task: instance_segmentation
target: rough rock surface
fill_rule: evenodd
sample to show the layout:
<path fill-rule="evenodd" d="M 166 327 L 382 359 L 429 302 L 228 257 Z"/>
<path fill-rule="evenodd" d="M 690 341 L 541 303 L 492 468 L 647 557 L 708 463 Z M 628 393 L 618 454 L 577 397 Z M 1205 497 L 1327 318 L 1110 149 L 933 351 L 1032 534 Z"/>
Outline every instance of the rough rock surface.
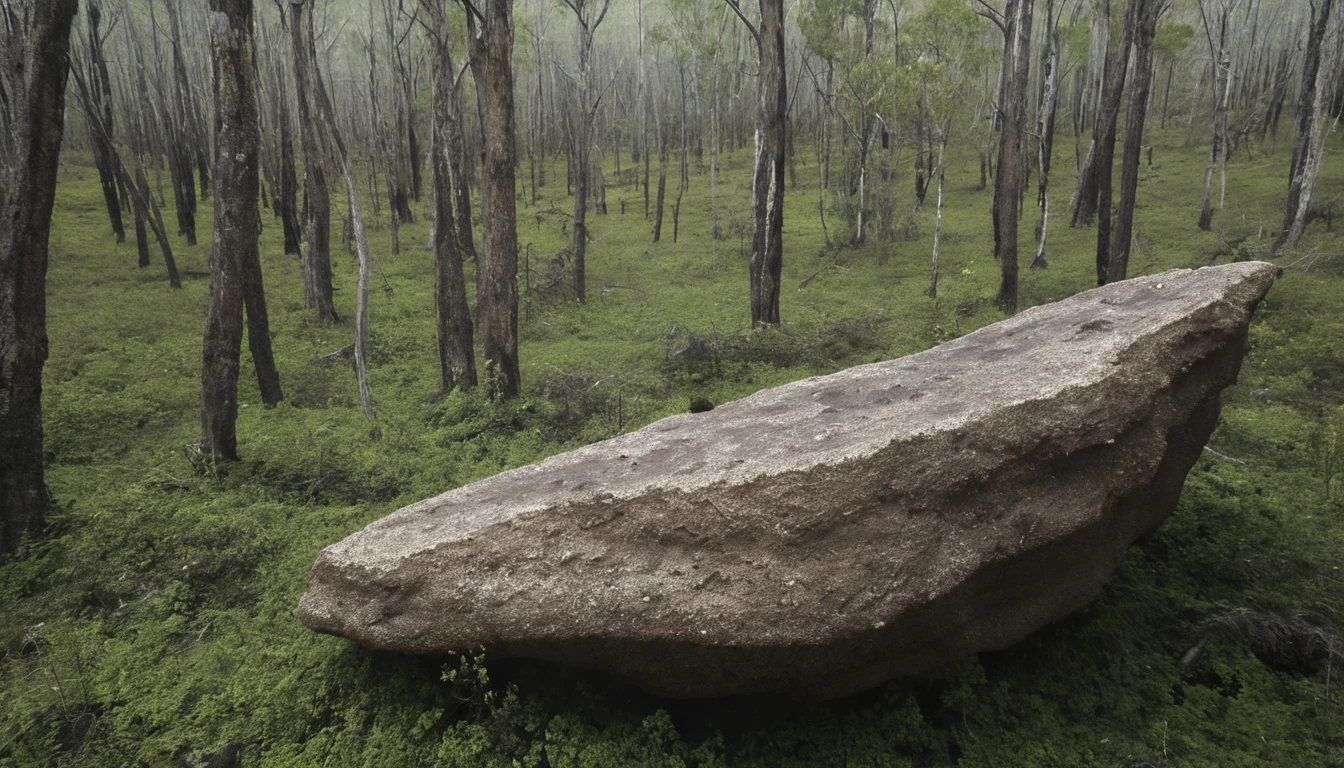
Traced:
<path fill-rule="evenodd" d="M 495 476 L 402 509 L 321 552 L 298 613 L 307 626 L 378 648 L 424 654 L 485 645 L 489 657 L 536 657 L 595 667 L 632 679 L 652 692 L 683 698 L 776 690 L 798 696 L 842 696 L 982 650 L 1003 648 L 1092 601 L 1132 543 L 1165 520 L 1218 418 L 1220 390 L 1234 381 L 1243 356 L 1250 313 L 1274 282 L 1274 265 L 1244 263 L 1128 280 L 1031 310 L 926 352 L 769 389 L 702 414 L 669 417 L 643 429 Z"/>

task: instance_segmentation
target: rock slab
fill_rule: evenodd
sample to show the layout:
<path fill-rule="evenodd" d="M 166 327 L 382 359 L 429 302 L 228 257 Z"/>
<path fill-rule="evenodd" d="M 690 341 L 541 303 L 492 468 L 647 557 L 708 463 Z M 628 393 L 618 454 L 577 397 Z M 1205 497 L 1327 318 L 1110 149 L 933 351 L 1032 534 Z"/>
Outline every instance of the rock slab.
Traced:
<path fill-rule="evenodd" d="M 925 352 L 769 389 L 703 414 L 672 416 L 633 432 L 474 483 L 400 510 L 321 552 L 298 610 L 305 625 L 373 647 L 417 654 L 485 647 L 488 656 L 541 658 L 600 668 L 668 697 L 698 697 L 773 691 L 806 698 L 843 696 L 980 651 L 1004 648 L 1092 601 L 1134 540 L 1156 528 L 1173 511 L 1186 476 L 1217 422 L 1220 391 L 1234 381 L 1244 354 L 1249 320 L 1277 274 L 1270 263 L 1243 263 L 1128 280 L 1041 306 Z"/>

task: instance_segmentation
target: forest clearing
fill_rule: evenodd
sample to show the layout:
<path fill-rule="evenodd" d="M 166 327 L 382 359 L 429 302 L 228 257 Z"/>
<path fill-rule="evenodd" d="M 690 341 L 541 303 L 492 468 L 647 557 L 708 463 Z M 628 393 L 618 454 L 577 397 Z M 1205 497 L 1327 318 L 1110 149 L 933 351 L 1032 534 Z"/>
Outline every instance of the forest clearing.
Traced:
<path fill-rule="evenodd" d="M 785 27 L 789 142 L 779 141 L 779 277 L 753 267 L 759 226 L 755 40 L 766 33 L 756 8 L 681 0 L 654 11 L 630 0 L 514 4 L 513 86 L 519 104 L 512 179 L 492 189 L 475 79 L 500 62 L 467 42 L 467 10 L 455 3 L 363 2 L 345 18 L 319 2 L 315 57 L 294 57 L 304 3 L 256 4 L 253 80 L 262 114 L 252 179 L 260 229 L 218 227 L 212 207 L 245 172 L 213 177 L 209 198 L 187 200 L 198 152 L 212 165 L 210 36 L 205 2 L 183 3 L 184 70 L 197 79 L 178 101 L 166 35 L 159 84 L 137 92 L 127 35 L 159 2 L 118 3 L 112 56 L 122 170 L 113 169 L 97 123 L 87 0 L 80 3 L 50 226 L 39 442 L 51 506 L 0 569 L 0 765 L 931 766 L 1327 766 L 1344 764 L 1344 723 L 1335 671 L 1344 624 L 1344 515 L 1339 484 L 1344 471 L 1344 229 L 1331 218 L 1344 194 L 1341 56 L 1328 56 L 1315 204 L 1295 243 L 1284 243 L 1305 19 L 1286 14 L 1263 45 L 1235 23 L 1225 52 L 1260 51 L 1271 70 L 1283 50 L 1283 123 L 1271 134 L 1262 93 L 1248 73 L 1236 98 L 1211 99 L 1218 7 L 1271 23 L 1282 7 L 1252 0 L 1177 1 L 1154 29 L 1184 41 L 1157 52 L 1141 142 L 1115 136 L 1115 176 L 1132 171 L 1124 267 L 1099 266 L 1097 225 L 1071 226 L 1071 200 L 1105 95 L 1101 76 L 1071 77 L 1114 46 L 1096 43 L 1092 3 L 1037 0 L 1028 95 L 1002 121 L 1033 124 L 1011 164 L 1016 275 L 1010 304 L 994 224 L 1003 166 L 991 111 L 1003 34 L 964 3 L 797 3 Z M 654 697 L 617 678 L 541 662 L 492 660 L 488 649 L 447 657 L 376 652 L 304 628 L 294 611 L 321 549 L 412 502 L 679 414 L 712 408 L 776 385 L 914 353 L 1114 279 L 1242 261 L 1273 261 L 1282 273 L 1255 316 L 1238 384 L 1224 393 L 1221 419 L 1170 520 L 1132 549 L 1097 601 L 1018 643 L 842 699 L 810 703 L 766 696 L 682 700 Z M 212 241 L 229 232 L 257 245 L 275 382 L 256 374 L 254 345 L 234 350 L 236 456 L 224 456 L 203 406 L 202 345 L 211 311 Z M 1043 35 L 1052 26 L 1068 44 L 1058 132 L 1050 149 L 1047 267 L 1031 268 L 1038 241 Z M 503 274 L 484 254 L 517 235 L 515 371 L 491 353 L 480 296 Z M 282 164 L 280 128 L 309 109 L 293 75 L 326 71 L 334 97 L 316 137 L 295 137 Z M 314 283 L 311 205 L 320 193 L 330 209 L 329 293 Z M 454 358 L 443 335 L 450 302 L 468 331 Z M 451 51 L 457 80 L 432 76 L 436 39 Z M 431 112 L 466 95 L 456 137 Z M 444 252 L 456 246 L 460 300 L 447 296 Z M 501 232 L 496 202 L 511 187 L 517 222 Z M 141 96 L 160 127 L 126 128 Z M 109 226 L 109 208 L 126 214 L 121 242 Z M 872 110 L 857 103 L 866 77 L 873 86 Z M 892 57 L 889 70 L 864 61 L 876 51 Z"/>

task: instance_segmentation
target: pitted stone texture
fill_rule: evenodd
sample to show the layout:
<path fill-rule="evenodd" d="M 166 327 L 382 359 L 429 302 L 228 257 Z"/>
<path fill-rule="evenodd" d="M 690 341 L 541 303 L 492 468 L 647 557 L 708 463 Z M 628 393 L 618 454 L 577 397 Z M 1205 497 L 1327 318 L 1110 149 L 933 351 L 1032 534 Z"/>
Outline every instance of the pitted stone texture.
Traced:
<path fill-rule="evenodd" d="M 845 695 L 982 650 L 1001 649 L 1093 600 L 1130 545 L 1170 515 L 1190 468 L 1217 422 L 1220 391 L 1236 379 L 1251 313 L 1274 281 L 1274 265 L 1245 263 L 1128 280 L 1036 308 L 920 354 L 772 388 L 702 414 L 669 417 L 640 430 L 498 475 L 400 510 L 321 552 L 298 613 L 307 626 L 377 648 L 424 654 L 486 646 L 488 656 L 542 658 L 595 667 L 629 678 L 658 695 L 693 697 L 772 691 L 820 697 Z"/>

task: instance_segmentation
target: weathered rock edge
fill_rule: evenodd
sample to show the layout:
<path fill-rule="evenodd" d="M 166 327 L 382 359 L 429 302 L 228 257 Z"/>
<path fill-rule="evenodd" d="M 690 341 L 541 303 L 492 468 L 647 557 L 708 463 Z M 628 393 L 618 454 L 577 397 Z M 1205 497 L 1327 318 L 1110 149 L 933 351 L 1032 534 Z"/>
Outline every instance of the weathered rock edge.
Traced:
<path fill-rule="evenodd" d="M 1174 509 L 1184 480 L 1217 422 L 1220 390 L 1236 380 L 1252 311 L 1274 282 L 1275 266 L 1244 263 L 1127 280 L 1031 310 L 925 352 L 769 389 L 703 414 L 668 417 L 643 429 L 495 476 L 400 510 L 321 552 L 298 610 L 306 626 L 382 649 L 426 654 L 485 646 L 490 657 L 534 657 L 594 667 L 631 679 L 658 695 L 692 697 L 775 691 L 812 698 L 845 695 L 979 651 L 1004 648 L 1093 600 L 1133 541 L 1157 527 Z"/>

